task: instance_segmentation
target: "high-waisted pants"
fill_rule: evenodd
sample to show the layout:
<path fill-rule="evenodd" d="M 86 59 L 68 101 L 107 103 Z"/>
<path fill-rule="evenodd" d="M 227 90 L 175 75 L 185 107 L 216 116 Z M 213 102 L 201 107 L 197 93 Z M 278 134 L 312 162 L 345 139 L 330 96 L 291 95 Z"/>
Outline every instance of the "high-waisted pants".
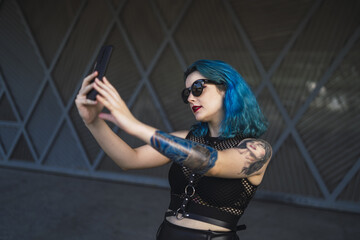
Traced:
<path fill-rule="evenodd" d="M 165 219 L 158 229 L 157 236 L 156 240 L 213 240 L 240 240 L 235 231 L 224 232 L 216 231 L 204 230 L 200 230 L 192 229 L 175 225 L 169 222 Z"/>

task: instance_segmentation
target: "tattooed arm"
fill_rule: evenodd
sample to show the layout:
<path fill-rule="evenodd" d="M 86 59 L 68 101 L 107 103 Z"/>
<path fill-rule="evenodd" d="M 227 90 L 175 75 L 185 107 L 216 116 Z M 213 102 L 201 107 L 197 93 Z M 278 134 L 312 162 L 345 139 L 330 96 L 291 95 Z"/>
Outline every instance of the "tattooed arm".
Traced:
<path fill-rule="evenodd" d="M 261 175 L 264 171 L 271 157 L 272 152 L 271 147 L 267 142 L 261 139 L 245 139 L 235 148 L 223 151 L 218 151 L 208 146 L 198 143 L 176 137 L 157 130 L 151 138 L 151 145 L 157 150 L 173 161 L 181 165 L 186 166 L 198 173 L 212 176 L 234 178 L 250 177 L 252 176 Z"/>
<path fill-rule="evenodd" d="M 253 178 L 255 182 L 260 183 L 263 176 L 271 158 L 272 154 L 272 149 L 269 143 L 261 139 L 253 139 L 249 138 L 242 141 L 240 143 L 237 147 L 218 152 L 218 159 L 214 167 L 208 171 L 206 175 L 213 176 L 228 178 Z"/>
<path fill-rule="evenodd" d="M 171 160 L 179 164 L 187 167 L 191 169 L 195 172 L 201 174 L 206 173 L 209 169 L 213 168 L 218 156 L 217 150 L 205 145 L 185 139 L 179 138 L 161 131 L 156 131 L 150 140 L 151 146 L 167 157 Z"/>

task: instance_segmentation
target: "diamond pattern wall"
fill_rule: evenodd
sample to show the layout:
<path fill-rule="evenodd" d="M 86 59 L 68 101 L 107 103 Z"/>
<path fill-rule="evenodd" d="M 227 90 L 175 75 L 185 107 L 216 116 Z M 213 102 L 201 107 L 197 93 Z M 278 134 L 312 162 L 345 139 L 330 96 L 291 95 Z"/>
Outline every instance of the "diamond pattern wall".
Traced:
<path fill-rule="evenodd" d="M 189 128 L 194 121 L 191 113 L 181 101 L 180 92 L 183 87 L 182 75 L 185 66 L 200 58 L 221 59 L 230 63 L 242 74 L 254 91 L 270 123 L 269 130 L 263 137 L 273 145 L 274 156 L 257 197 L 314 206 L 359 212 L 360 158 L 359 142 L 360 116 L 360 39 L 360 2 L 355 0 L 343 1 L 299 0 L 254 1 L 236 0 L 197 0 L 109 0 L 105 1 L 89 0 L 44 1 L 2 0 L 0 4 L 0 111 L 0 166 L 9 166 L 139 183 L 166 187 L 167 166 L 153 169 L 124 172 L 104 154 L 84 125 L 77 112 L 74 101 L 82 79 L 90 72 L 98 50 L 105 44 L 112 44 L 115 48 L 107 75 L 136 116 L 142 121 L 168 132 Z M 133 147 L 141 145 L 140 141 L 129 136 L 110 124 L 114 131 Z"/>

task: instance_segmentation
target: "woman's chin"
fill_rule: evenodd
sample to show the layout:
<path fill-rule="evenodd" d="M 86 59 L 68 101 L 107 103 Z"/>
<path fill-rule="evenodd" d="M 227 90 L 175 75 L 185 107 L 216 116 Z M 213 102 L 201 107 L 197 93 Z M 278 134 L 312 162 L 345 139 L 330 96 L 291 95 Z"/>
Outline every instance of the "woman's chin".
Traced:
<path fill-rule="evenodd" d="M 202 119 L 201 114 L 195 113 L 193 113 L 196 120 L 197 121 L 202 121 L 203 117 Z"/>
<path fill-rule="evenodd" d="M 206 118 L 205 117 L 200 115 L 200 114 L 197 115 L 196 113 L 195 116 L 196 121 L 201 122 L 207 122 Z"/>

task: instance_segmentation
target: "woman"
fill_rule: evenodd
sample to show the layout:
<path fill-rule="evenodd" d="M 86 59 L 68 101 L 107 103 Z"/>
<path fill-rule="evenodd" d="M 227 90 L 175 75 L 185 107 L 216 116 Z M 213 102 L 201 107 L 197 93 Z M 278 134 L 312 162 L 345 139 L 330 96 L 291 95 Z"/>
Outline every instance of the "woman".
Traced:
<path fill-rule="evenodd" d="M 104 76 L 103 83 L 97 79 L 91 83 L 97 76 L 96 72 L 85 78 L 76 100 L 76 104 L 79 112 L 86 125 L 102 148 L 122 169 L 133 169 L 157 167 L 172 162 L 169 172 L 169 180 L 171 188 L 171 201 L 164 220 L 159 229 L 157 235 L 157 240 L 198 239 L 221 239 L 225 240 L 238 239 L 236 232 L 242 228 L 236 225 L 255 192 L 257 187 L 261 182 L 272 153 L 270 145 L 265 141 L 256 139 L 266 131 L 267 125 L 254 96 L 249 87 L 236 70 L 223 61 L 199 60 L 192 64 L 184 74 L 186 88 L 182 92 L 183 101 L 189 105 L 198 123 L 188 131 L 180 131 L 167 134 L 141 122 L 133 116 L 116 90 Z M 108 126 L 104 120 L 113 122 L 124 131 L 140 139 L 147 144 L 138 148 L 133 149 L 115 134 Z M 86 98 L 86 94 L 93 88 L 99 92 L 95 102 Z M 104 105 L 111 113 L 100 113 Z"/>

